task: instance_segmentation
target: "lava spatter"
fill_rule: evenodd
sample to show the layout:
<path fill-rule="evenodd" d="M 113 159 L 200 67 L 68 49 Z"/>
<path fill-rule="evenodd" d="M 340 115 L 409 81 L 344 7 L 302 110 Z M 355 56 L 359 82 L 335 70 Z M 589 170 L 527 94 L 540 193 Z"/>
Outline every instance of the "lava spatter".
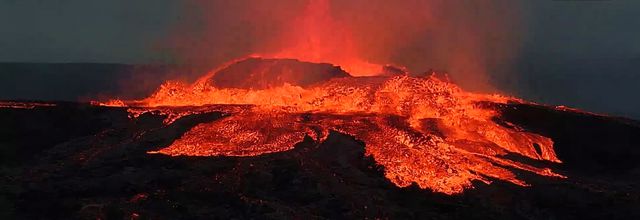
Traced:
<path fill-rule="evenodd" d="M 290 150 L 307 136 L 319 142 L 323 141 L 331 130 L 348 134 L 364 142 L 366 155 L 374 158 L 376 162 L 384 167 L 386 177 L 400 188 L 416 183 L 419 187 L 448 194 L 460 193 L 471 187 L 474 180 L 490 183 L 493 178 L 524 186 L 528 185 L 513 173 L 511 169 L 523 170 L 545 176 L 564 177 L 545 167 L 538 167 L 506 158 L 506 154 L 515 154 L 531 159 L 560 163 L 554 152 L 552 139 L 525 131 L 513 125 L 504 126 L 494 121 L 499 113 L 481 103 L 490 102 L 495 103 L 522 102 L 517 99 L 503 96 L 478 94 L 466 92 L 455 85 L 432 76 L 424 77 L 412 77 L 405 75 L 370 77 L 339 77 L 304 86 L 291 82 L 261 89 L 241 88 L 222 88 L 213 86 L 204 78 L 192 84 L 167 83 L 149 98 L 133 101 L 111 101 L 107 103 L 129 106 L 133 117 L 147 111 L 167 115 L 167 125 L 182 116 L 214 111 L 225 112 L 228 116 L 218 120 L 196 125 L 166 148 L 151 152 L 175 156 L 252 156 Z"/>

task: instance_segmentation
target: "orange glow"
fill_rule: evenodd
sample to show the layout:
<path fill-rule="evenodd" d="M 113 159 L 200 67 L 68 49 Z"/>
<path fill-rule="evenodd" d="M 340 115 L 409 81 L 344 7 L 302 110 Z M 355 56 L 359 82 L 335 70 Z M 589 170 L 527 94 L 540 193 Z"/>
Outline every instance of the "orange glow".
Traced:
<path fill-rule="evenodd" d="M 212 43 L 216 47 L 194 47 L 196 60 L 206 60 L 206 49 L 215 49 L 214 55 L 262 52 L 259 57 L 276 58 L 276 61 L 256 58 L 233 60 L 206 74 L 194 83 L 166 82 L 153 95 L 141 100 L 112 100 L 98 105 L 127 107 L 132 118 L 148 113 L 164 115 L 164 124 L 170 124 L 184 116 L 221 111 L 225 118 L 196 125 L 167 147 L 150 153 L 178 156 L 253 156 L 290 150 L 298 143 L 309 137 L 319 143 L 325 140 L 331 130 L 347 134 L 365 143 L 365 153 L 385 168 L 385 177 L 401 188 L 416 183 L 419 187 L 447 194 L 456 194 L 472 187 L 473 180 L 490 184 L 493 178 L 522 186 L 528 185 L 511 170 L 517 169 L 545 176 L 565 178 L 549 168 L 528 165 L 505 156 L 513 154 L 535 160 L 560 163 L 553 149 L 553 141 L 546 137 L 526 131 L 514 125 L 507 125 L 494 121 L 500 114 L 484 103 L 523 102 L 515 98 L 466 92 L 456 85 L 431 75 L 426 77 L 409 77 L 406 68 L 395 68 L 370 62 L 369 57 L 391 62 L 394 56 L 421 63 L 413 66 L 438 64 L 465 76 L 462 81 L 481 87 L 484 83 L 485 62 L 497 60 L 502 64 L 511 50 L 510 44 L 500 40 L 500 45 L 491 44 L 497 36 L 510 36 L 511 30 L 502 33 L 502 17 L 489 30 L 475 22 L 493 23 L 493 4 L 480 3 L 461 9 L 448 2 L 408 2 L 389 5 L 364 1 L 363 5 L 338 4 L 333 10 L 329 0 L 310 0 L 300 12 L 297 7 L 271 8 L 272 1 L 258 1 L 245 5 L 231 1 L 223 3 L 203 1 L 203 5 L 211 4 L 215 8 L 244 8 L 252 8 L 237 18 L 223 23 L 226 13 L 211 13 L 212 33 L 203 44 Z M 284 58 L 315 63 L 330 63 L 341 67 L 323 65 L 322 68 L 335 71 L 333 76 L 317 75 L 318 71 L 305 69 L 308 65 L 286 64 Z M 353 14 L 354 21 L 347 23 L 331 13 Z M 478 8 L 484 8 L 489 14 L 476 17 L 467 15 L 476 14 Z M 422 42 L 423 46 L 416 49 L 408 42 Z M 252 66 L 240 66 L 247 60 L 259 63 Z M 274 37 L 270 31 L 274 26 L 280 31 Z M 483 56 L 487 50 L 497 57 Z M 254 35 L 250 40 L 239 37 L 246 35 Z M 233 31 L 242 28 L 241 35 Z M 227 69 L 239 64 L 234 71 Z M 232 80 L 246 80 L 236 84 Z"/>
<path fill-rule="evenodd" d="M 95 105 L 111 107 L 125 107 L 127 106 L 124 101 L 117 99 L 113 99 L 105 102 L 100 102 L 92 101 L 91 104 Z"/>
<path fill-rule="evenodd" d="M 493 120 L 499 113 L 479 103 L 488 102 L 496 103 L 523 102 L 510 97 L 469 93 L 450 83 L 433 76 L 421 78 L 404 75 L 365 77 L 343 77 L 304 87 L 289 84 L 261 89 L 217 88 L 209 84 L 214 71 L 192 84 L 167 82 L 154 94 L 144 100 L 124 101 L 109 101 L 107 105 L 127 105 L 133 118 L 148 112 L 167 116 L 165 123 L 169 124 L 182 116 L 216 111 L 223 112 L 227 117 L 211 122 L 197 125 L 167 147 L 150 153 L 157 153 L 175 156 L 252 156 L 290 150 L 307 136 L 318 142 L 325 140 L 330 130 L 348 134 L 364 142 L 366 154 L 385 168 L 385 176 L 398 186 L 404 187 L 414 183 L 423 188 L 448 194 L 460 193 L 471 187 L 474 180 L 490 183 L 493 178 L 524 186 L 528 185 L 509 169 L 519 169 L 545 176 L 564 177 L 548 168 L 529 165 L 506 158 L 506 154 L 514 154 L 533 159 L 560 163 L 554 152 L 552 139 L 526 131 L 514 125 L 503 126 Z"/>
<path fill-rule="evenodd" d="M 372 63 L 362 60 L 358 53 L 353 35 L 346 25 L 334 19 L 330 11 L 331 4 L 326 0 L 310 0 L 305 10 L 288 25 L 290 31 L 279 40 L 284 41 L 284 48 L 273 54 L 268 54 L 264 57 L 285 58 L 293 58 L 305 61 L 319 63 L 331 63 L 340 66 L 346 71 L 356 76 L 366 76 L 377 75 L 382 72 L 382 65 Z"/>
<path fill-rule="evenodd" d="M 463 4 L 453 1 L 381 1 L 359 0 L 340 1 L 332 0 L 242 0 L 226 1 L 186 0 L 193 3 L 185 7 L 184 16 L 166 40 L 167 44 L 166 51 L 173 55 L 179 63 L 201 66 L 217 65 L 234 58 L 254 54 L 272 58 L 291 58 L 317 63 L 324 62 L 338 65 L 355 76 L 367 76 L 379 74 L 381 65 L 392 64 L 403 66 L 414 73 L 434 69 L 449 73 L 459 86 L 472 91 L 495 91 L 490 81 L 510 72 L 511 64 L 520 47 L 521 34 L 526 33 L 526 25 L 520 21 L 522 4 L 518 1 L 474 1 Z"/>

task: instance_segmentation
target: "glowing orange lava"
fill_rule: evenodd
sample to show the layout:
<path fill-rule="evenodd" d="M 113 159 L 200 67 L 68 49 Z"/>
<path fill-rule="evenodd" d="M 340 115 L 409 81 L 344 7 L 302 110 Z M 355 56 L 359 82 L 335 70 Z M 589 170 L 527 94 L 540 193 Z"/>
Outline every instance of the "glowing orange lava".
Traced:
<path fill-rule="evenodd" d="M 307 86 L 287 84 L 260 89 L 218 88 L 210 84 L 215 72 L 205 76 L 193 84 L 167 82 L 154 94 L 146 99 L 133 101 L 110 101 L 105 105 L 128 106 L 133 118 L 148 111 L 168 116 L 164 123 L 169 124 L 182 116 L 217 111 L 225 113 L 226 117 L 215 121 L 196 125 L 168 147 L 152 152 L 175 156 L 252 156 L 289 150 L 307 136 L 319 142 L 325 140 L 330 130 L 348 134 L 366 143 L 366 155 L 371 156 L 385 168 L 385 176 L 398 186 L 404 187 L 414 183 L 423 188 L 448 194 L 459 193 L 472 186 L 472 181 L 478 180 L 489 184 L 493 178 L 524 186 L 528 185 L 509 169 L 518 169 L 546 176 L 564 177 L 548 168 L 529 165 L 504 157 L 509 154 L 519 155 L 530 159 L 560 163 L 554 152 L 552 139 L 525 131 L 514 125 L 504 126 L 495 122 L 498 112 L 482 104 L 486 102 L 495 103 L 522 102 L 518 99 L 502 96 L 467 93 L 455 85 L 432 76 L 424 77 L 412 77 L 405 75 L 366 77 L 338 77 Z"/>

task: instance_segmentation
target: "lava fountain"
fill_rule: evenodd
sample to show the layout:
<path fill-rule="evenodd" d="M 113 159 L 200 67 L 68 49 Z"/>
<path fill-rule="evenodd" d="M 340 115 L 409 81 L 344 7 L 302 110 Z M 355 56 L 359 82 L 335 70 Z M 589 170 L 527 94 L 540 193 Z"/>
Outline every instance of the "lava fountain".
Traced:
<path fill-rule="evenodd" d="M 167 82 L 149 97 L 141 100 L 113 100 L 99 104 L 115 106 L 126 106 L 134 118 L 145 113 L 166 115 L 166 125 L 183 116 L 217 111 L 225 113 L 225 118 L 195 126 L 166 148 L 151 152 L 175 156 L 252 156 L 289 150 L 306 137 L 321 143 L 333 131 L 344 133 L 364 142 L 366 154 L 383 166 L 386 178 L 401 188 L 416 183 L 419 187 L 448 194 L 460 193 L 472 187 L 472 181 L 490 182 L 497 179 L 523 186 L 528 184 L 512 173 L 514 169 L 526 171 L 545 176 L 564 177 L 547 167 L 538 167 L 511 159 L 506 155 L 517 155 L 534 160 L 560 163 L 553 149 L 553 141 L 546 137 L 526 131 L 514 125 L 497 122 L 498 112 L 487 103 L 524 102 L 515 98 L 466 92 L 457 86 L 433 75 L 414 77 L 402 72 L 366 77 L 354 77 L 332 64 L 304 62 L 292 59 L 270 59 L 253 57 L 234 61 L 190 84 Z"/>

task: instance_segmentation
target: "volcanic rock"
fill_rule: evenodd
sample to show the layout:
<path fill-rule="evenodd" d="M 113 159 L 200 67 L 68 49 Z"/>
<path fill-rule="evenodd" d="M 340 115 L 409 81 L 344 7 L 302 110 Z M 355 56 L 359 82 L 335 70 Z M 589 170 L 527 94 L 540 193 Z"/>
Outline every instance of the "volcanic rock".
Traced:
<path fill-rule="evenodd" d="M 307 138 L 288 151 L 249 157 L 176 157 L 146 152 L 160 149 L 170 144 L 195 125 L 225 118 L 217 112 L 186 116 L 166 127 L 161 116 L 147 114 L 130 121 L 125 108 L 116 108 L 58 103 L 54 106 L 36 106 L 32 108 L 0 108 L 0 118 L 4 122 L 0 134 L 0 145 L 5 153 L 0 164 L 0 219 L 122 219 L 126 218 L 159 219 L 193 219 L 306 218 L 331 219 L 354 218 L 413 219 L 638 219 L 640 215 L 640 164 L 637 159 L 640 155 L 640 126 L 637 121 L 559 110 L 543 106 L 524 104 L 494 105 L 504 115 L 496 119 L 506 126 L 517 126 L 553 137 L 563 164 L 555 165 L 568 179 L 551 178 L 524 172 L 517 172 L 532 186 L 522 187 L 495 179 L 491 185 L 480 183 L 459 195 L 447 195 L 414 186 L 399 188 L 385 178 L 383 168 L 365 154 L 363 143 L 348 135 L 332 131 L 327 139 L 319 143 Z M 5 155 L 9 152 L 20 152 L 13 155 Z"/>
<path fill-rule="evenodd" d="M 317 83 L 327 81 L 333 78 L 344 77 L 350 77 L 350 75 L 339 67 L 326 63 L 315 63 L 305 62 L 294 59 L 276 59 L 254 58 L 246 58 L 218 71 L 208 79 L 208 82 L 215 87 L 220 88 L 262 89 L 281 86 L 287 84 L 305 87 Z"/>

